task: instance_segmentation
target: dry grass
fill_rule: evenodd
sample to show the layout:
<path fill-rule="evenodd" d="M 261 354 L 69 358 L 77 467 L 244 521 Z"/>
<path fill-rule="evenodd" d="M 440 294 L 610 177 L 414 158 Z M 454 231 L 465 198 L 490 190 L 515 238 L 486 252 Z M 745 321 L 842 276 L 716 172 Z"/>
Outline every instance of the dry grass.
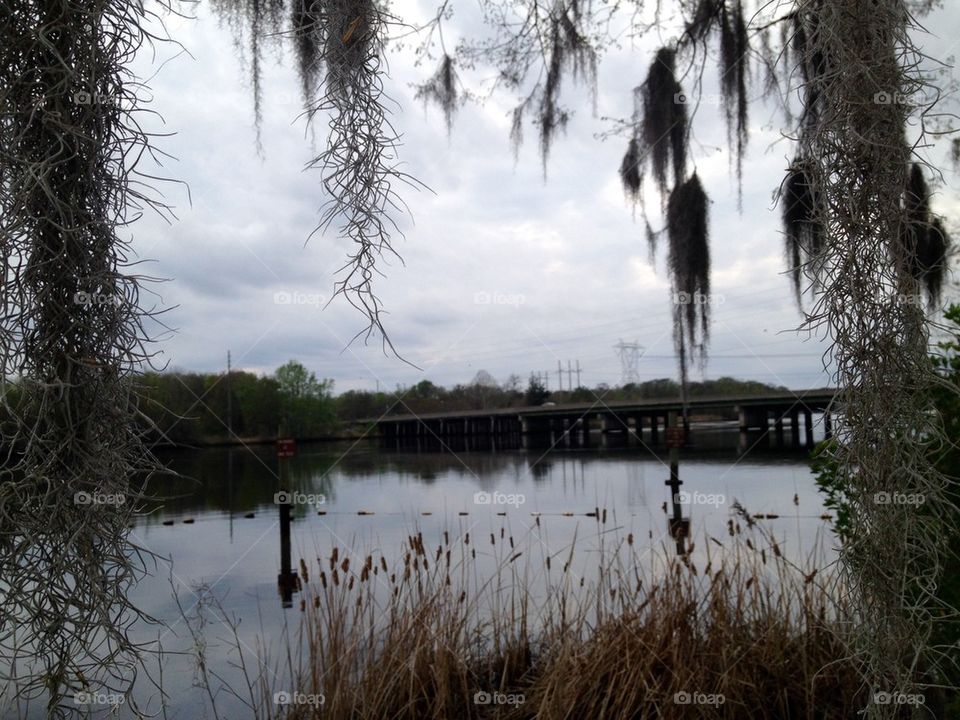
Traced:
<path fill-rule="evenodd" d="M 728 538 L 704 537 L 705 547 L 680 559 L 639 545 L 631 535 L 604 528 L 605 512 L 596 518 L 600 547 L 593 551 L 575 543 L 556 555 L 534 545 L 522 547 L 505 531 L 482 538 L 446 534 L 431 548 L 420 534 L 409 537 L 396 568 L 381 554 L 351 559 L 338 547 L 311 568 L 301 561 L 302 588 L 300 646 L 287 653 L 287 671 L 298 693 L 324 695 L 322 710 L 305 705 L 271 706 L 273 688 L 262 686 L 257 704 L 271 717 L 308 718 L 847 718 L 867 703 L 854 662 L 846 658 L 848 609 L 833 574 L 808 562 L 801 568 L 787 560 L 773 537 L 754 526 L 743 529 L 731 519 Z M 500 694 L 499 702 L 475 703 L 476 693 Z M 689 704 L 676 701 L 684 692 L 702 702 Z M 493 575 L 483 572 L 484 562 L 495 564 Z M 721 693 L 723 704 L 703 703 Z"/>

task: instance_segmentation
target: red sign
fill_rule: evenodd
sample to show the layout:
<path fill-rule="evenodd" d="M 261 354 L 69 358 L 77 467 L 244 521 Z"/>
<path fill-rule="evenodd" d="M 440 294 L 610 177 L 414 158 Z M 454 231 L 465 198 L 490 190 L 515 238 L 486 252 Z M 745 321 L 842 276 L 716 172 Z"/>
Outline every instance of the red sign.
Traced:
<path fill-rule="evenodd" d="M 666 444 L 668 448 L 682 448 L 685 444 L 685 432 L 683 427 L 672 427 L 666 429 Z"/>
<path fill-rule="evenodd" d="M 290 458 L 296 456 L 296 444 L 294 439 L 278 439 L 276 443 L 276 452 L 278 458 Z"/>

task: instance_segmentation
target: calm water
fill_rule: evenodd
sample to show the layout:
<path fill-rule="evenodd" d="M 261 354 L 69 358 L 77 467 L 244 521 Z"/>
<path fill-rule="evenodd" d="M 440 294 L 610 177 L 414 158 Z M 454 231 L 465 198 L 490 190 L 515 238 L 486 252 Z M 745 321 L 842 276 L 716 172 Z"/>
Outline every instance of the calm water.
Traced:
<path fill-rule="evenodd" d="M 671 500 L 666 450 L 655 454 L 640 446 L 545 449 L 426 451 L 392 451 L 367 441 L 357 444 L 303 444 L 285 469 L 286 485 L 299 494 L 293 508 L 290 539 L 293 567 L 303 558 L 313 567 L 336 546 L 359 565 L 370 552 L 401 562 L 401 546 L 409 534 L 420 530 L 427 545 L 435 545 L 444 532 L 483 538 L 502 529 L 531 557 L 565 555 L 575 536 L 585 575 L 591 555 L 605 539 L 630 533 L 653 550 L 669 553 L 674 544 L 668 533 L 665 503 Z M 272 644 L 272 657 L 277 658 L 284 622 L 295 626 L 301 614 L 296 593 L 286 609 L 277 588 L 281 564 L 280 511 L 274 500 L 281 472 L 272 447 L 166 452 L 161 459 L 186 477 L 151 488 L 154 493 L 172 496 L 139 520 L 133 531 L 135 540 L 167 561 L 136 589 L 135 601 L 147 612 L 171 626 L 144 628 L 143 640 L 161 638 L 165 651 L 189 650 L 192 646 L 173 597 L 175 591 L 187 613 L 196 612 L 196 588 L 208 584 L 227 612 L 241 619 L 241 638 L 252 656 L 258 634 Z M 704 533 L 725 540 L 731 503 L 736 499 L 752 513 L 777 514 L 780 518 L 762 521 L 773 531 L 786 555 L 801 559 L 832 545 L 804 451 L 761 449 L 766 442 L 744 454 L 735 429 L 696 430 L 696 449 L 681 451 L 680 477 L 695 503 L 683 506 L 701 548 Z M 169 693 L 169 718 L 205 718 L 203 691 L 195 685 L 195 662 L 188 656 L 165 656 L 163 682 Z M 227 628 L 213 610 L 206 613 L 204 639 L 212 666 L 234 682 Z M 242 709 L 224 696 L 225 717 L 246 717 Z M 144 684 L 137 697 L 153 697 L 152 709 L 159 709 L 157 694 Z M 598 509 L 609 512 L 606 524 L 586 515 Z M 492 570 L 498 558 L 481 558 Z"/>

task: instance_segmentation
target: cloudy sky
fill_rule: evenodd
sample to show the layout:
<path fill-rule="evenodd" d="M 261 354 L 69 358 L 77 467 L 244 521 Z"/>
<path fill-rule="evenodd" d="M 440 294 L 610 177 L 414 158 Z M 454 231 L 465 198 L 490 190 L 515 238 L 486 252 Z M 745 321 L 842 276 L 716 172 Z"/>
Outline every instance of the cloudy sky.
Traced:
<path fill-rule="evenodd" d="M 607 53 L 600 68 L 597 116 L 583 91 L 565 86 L 562 98 L 576 110 L 565 136 L 557 137 L 544 181 L 533 127 L 516 163 L 508 139 L 513 96 L 507 93 L 461 109 L 449 139 L 440 113 L 415 101 L 412 83 L 433 73 L 433 64 L 415 68 L 411 53 L 391 53 L 387 91 L 400 105 L 392 120 L 404 138 L 401 154 L 408 171 L 434 191 L 402 190 L 413 217 L 402 222 L 406 237 L 395 242 L 406 263 L 392 262 L 376 288 L 388 312 L 386 325 L 398 350 L 420 370 L 383 354 L 379 341 L 348 343 L 365 320 L 341 298 L 324 308 L 348 246 L 332 232 L 308 240 L 324 200 L 318 173 L 302 170 L 324 138 L 322 124 L 314 141 L 300 115 L 299 85 L 289 53 L 268 50 L 264 71 L 263 157 L 257 155 L 248 77 L 230 35 L 202 3 L 193 20 L 170 18 L 166 26 L 190 54 L 171 59 L 173 47 L 141 56 L 141 73 L 152 74 L 153 109 L 162 115 L 150 128 L 172 134 L 156 144 L 176 159 L 164 162 L 164 174 L 189 183 L 190 194 L 174 183 L 162 188 L 179 219 L 170 224 L 148 215 L 133 227 L 134 247 L 152 275 L 170 279 L 154 288 L 174 332 L 159 339 L 160 360 L 177 370 L 221 371 L 229 348 L 235 367 L 266 373 L 294 357 L 323 377 L 335 379 L 337 391 L 411 384 L 425 377 L 445 385 L 468 381 L 482 368 L 501 381 L 510 375 L 551 370 L 550 387 L 557 387 L 557 364 L 580 363 L 583 384 L 620 383 L 621 367 L 614 346 L 620 339 L 641 343 L 640 378 L 675 377 L 665 240 L 654 260 L 649 257 L 643 227 L 624 198 L 617 173 L 626 140 L 596 138 L 612 125 L 602 118 L 630 116 L 632 88 L 644 78 L 655 41 Z M 772 200 L 793 150 L 781 136 L 781 117 L 761 103 L 753 104 L 743 188 L 743 213 L 739 215 L 720 109 L 706 103 L 696 115 L 692 158 L 710 199 L 713 315 L 707 377 L 751 378 L 799 389 L 828 384 L 821 362 L 825 342 L 794 330 L 801 322 L 784 269 L 779 213 Z M 960 13 L 954 8 L 927 19 L 939 36 L 923 40 L 931 54 L 948 57 L 960 29 Z M 430 5 L 405 2 L 395 8 L 410 20 L 427 18 Z M 955 193 L 946 188 L 936 202 L 946 214 L 957 206 Z M 647 198 L 654 227 L 660 226 L 659 201 L 651 191 Z M 469 16 L 455 17 L 462 27 L 472 27 Z M 468 81 L 483 81 L 490 73 L 476 72 Z M 714 78 L 707 77 L 706 93 L 714 92 Z"/>

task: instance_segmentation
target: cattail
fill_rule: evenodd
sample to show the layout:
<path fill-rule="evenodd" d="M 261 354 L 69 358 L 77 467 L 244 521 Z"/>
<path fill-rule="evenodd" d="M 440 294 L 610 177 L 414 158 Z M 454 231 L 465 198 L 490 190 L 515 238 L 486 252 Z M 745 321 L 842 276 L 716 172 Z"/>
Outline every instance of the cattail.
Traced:
<path fill-rule="evenodd" d="M 761 548 L 761 553 L 762 563 L 766 565 L 767 560 L 765 550 Z"/>
<path fill-rule="evenodd" d="M 468 531 L 465 535 L 464 543 L 465 545 L 469 545 L 470 539 L 470 535 Z"/>
<path fill-rule="evenodd" d="M 460 595 L 459 602 L 461 604 L 465 602 L 466 596 L 466 592 L 462 591 Z"/>
<path fill-rule="evenodd" d="M 602 512 L 602 519 L 601 521 L 603 525 L 607 522 L 607 510 L 605 507 Z"/>
<path fill-rule="evenodd" d="M 796 506 L 800 505 L 799 504 L 799 498 L 798 494 L 795 493 L 794 497 L 793 498 L 793 504 Z"/>
<path fill-rule="evenodd" d="M 509 544 L 511 549 L 514 549 L 514 541 L 511 535 L 509 538 Z"/>
<path fill-rule="evenodd" d="M 474 559 L 476 558 L 476 554 L 475 549 L 471 549 L 471 558 Z"/>
<path fill-rule="evenodd" d="M 755 549 L 750 539 L 748 537 L 746 540 L 746 544 L 749 549 L 753 550 Z"/>
<path fill-rule="evenodd" d="M 315 595 L 313 599 L 313 608 L 318 609 L 320 605 L 320 599 L 319 595 Z"/>
<path fill-rule="evenodd" d="M 381 566 L 382 570 L 386 573 L 388 570 L 387 564 L 384 557 L 382 555 L 381 557 Z"/>
<path fill-rule="evenodd" d="M 495 537 L 493 533 L 491 533 L 490 536 L 491 545 L 495 545 Z"/>
<path fill-rule="evenodd" d="M 445 559 L 447 568 L 449 568 L 451 564 L 451 551 L 447 550 L 445 555 Z"/>
<path fill-rule="evenodd" d="M 365 582 L 369 577 L 369 570 L 367 566 L 364 566 L 361 571 L 360 578 L 360 582 Z"/>
<path fill-rule="evenodd" d="M 448 575 L 446 575 L 445 580 L 445 584 L 446 586 L 450 586 L 451 584 L 450 576 Z"/>
<path fill-rule="evenodd" d="M 348 590 L 352 590 L 354 586 L 354 580 L 355 580 L 354 576 L 350 576 L 348 584 Z"/>
<path fill-rule="evenodd" d="M 332 572 L 332 578 L 334 586 L 339 586 L 339 575 L 336 569 L 335 568 Z"/>
<path fill-rule="evenodd" d="M 505 536 L 505 529 L 502 527 L 501 526 L 500 535 L 500 536 L 502 540 Z"/>
<path fill-rule="evenodd" d="M 779 547 L 775 540 L 772 546 L 772 548 L 774 553 L 777 558 L 781 558 L 781 552 Z"/>
<path fill-rule="evenodd" d="M 341 564 L 341 569 L 344 574 L 348 573 L 350 562 L 348 557 L 346 557 Z"/>
<path fill-rule="evenodd" d="M 540 527 L 540 518 L 538 514 L 535 519 L 535 523 L 538 528 Z"/>
<path fill-rule="evenodd" d="M 551 561 L 550 556 L 546 556 L 546 566 L 549 571 L 551 567 Z"/>
<path fill-rule="evenodd" d="M 320 578 L 323 589 L 327 589 L 327 580 L 326 575 L 324 571 L 320 571 Z"/>
<path fill-rule="evenodd" d="M 332 570 L 337 563 L 339 558 L 339 554 L 338 547 L 334 547 L 331 556 L 330 561 L 331 565 L 330 566 Z"/>
<path fill-rule="evenodd" d="M 303 582 L 309 582 L 309 577 L 307 567 L 305 561 L 301 557 L 299 562 L 301 573 L 301 577 L 303 578 Z"/>
<path fill-rule="evenodd" d="M 300 604 L 300 610 L 301 612 L 305 612 L 306 606 L 305 600 L 301 599 Z"/>
<path fill-rule="evenodd" d="M 817 569 L 814 569 L 809 575 L 805 575 L 804 578 L 804 584 L 808 584 L 812 582 L 817 573 Z"/>
<path fill-rule="evenodd" d="M 435 562 L 438 562 L 442 554 L 442 546 L 438 546 L 435 558 Z"/>
<path fill-rule="evenodd" d="M 393 584 L 396 582 L 396 575 L 397 574 L 393 573 L 391 574 L 390 575 L 390 583 Z"/>
<path fill-rule="evenodd" d="M 445 545 L 449 545 L 449 536 L 448 531 L 445 530 L 443 534 L 444 536 L 444 543 Z"/>
<path fill-rule="evenodd" d="M 628 535 L 627 540 L 628 546 L 633 546 L 634 538 L 633 534 L 631 533 L 629 534 Z"/>

